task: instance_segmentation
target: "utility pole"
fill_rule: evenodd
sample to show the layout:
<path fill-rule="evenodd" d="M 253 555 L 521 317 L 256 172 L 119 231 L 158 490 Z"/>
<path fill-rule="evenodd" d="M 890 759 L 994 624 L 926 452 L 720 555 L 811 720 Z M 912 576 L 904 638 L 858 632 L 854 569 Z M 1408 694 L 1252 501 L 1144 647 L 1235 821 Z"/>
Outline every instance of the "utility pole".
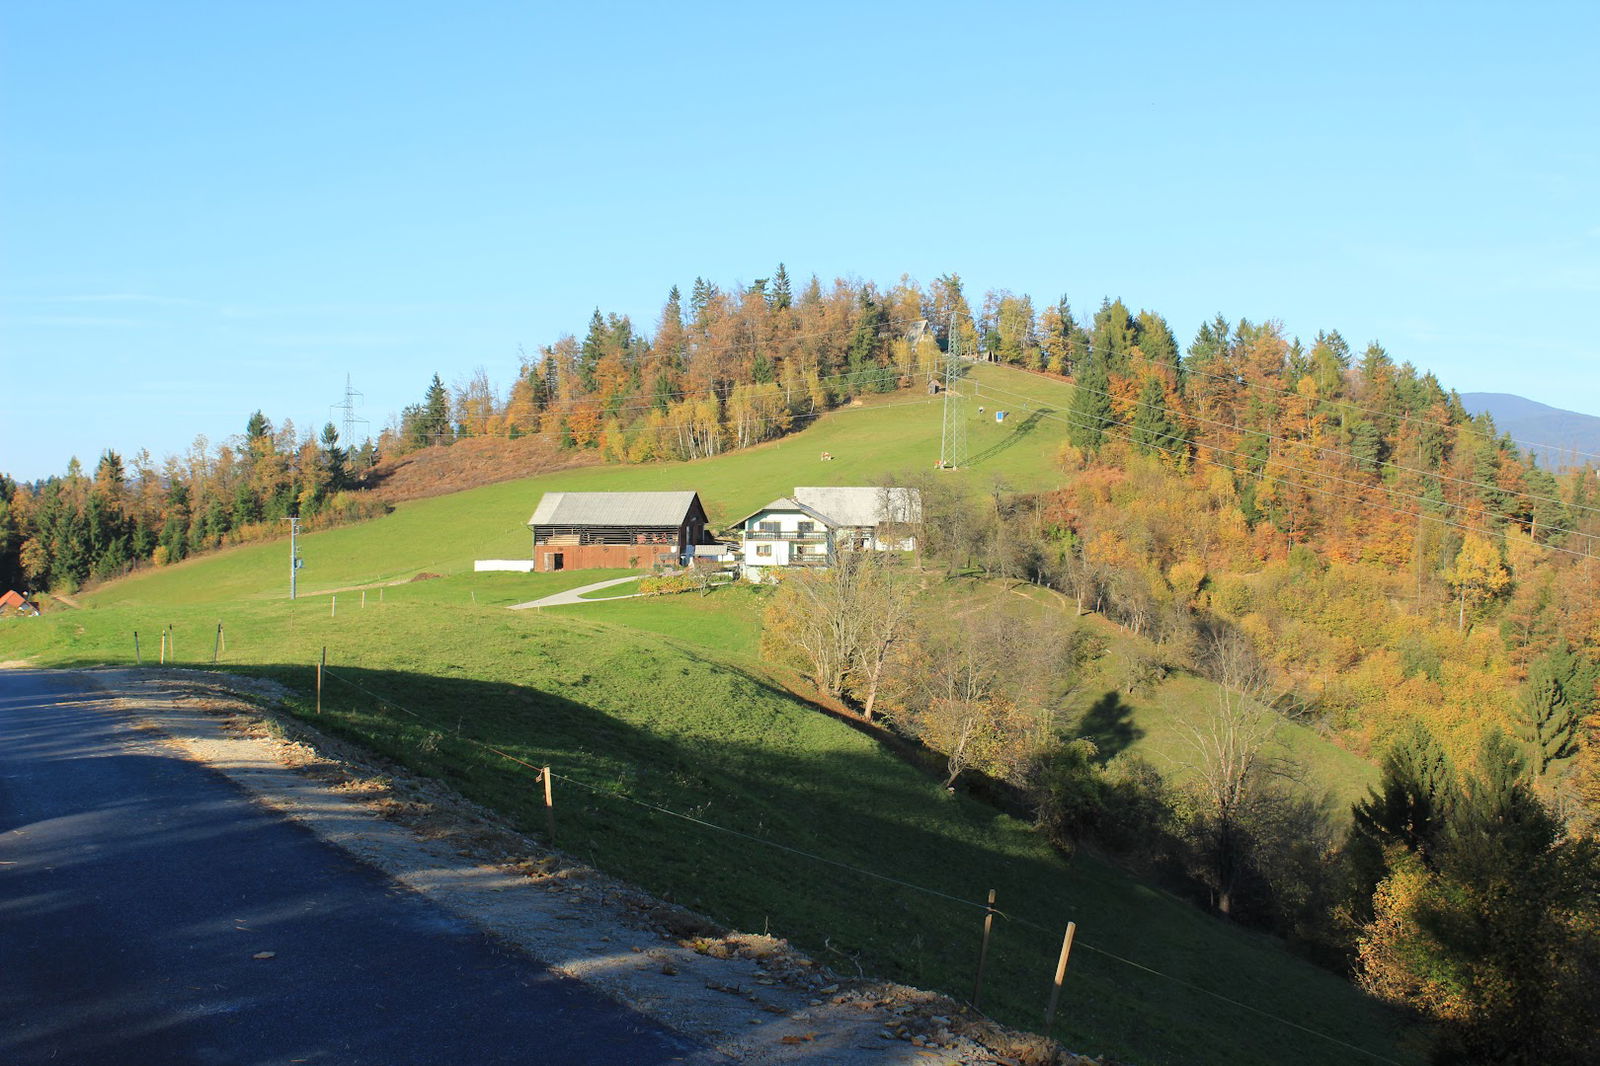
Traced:
<path fill-rule="evenodd" d="M 301 563 L 297 550 L 298 516 L 282 519 L 291 523 L 289 598 L 293 601 L 296 597 L 296 585 L 297 571 Z"/>
<path fill-rule="evenodd" d="M 952 469 L 964 467 L 967 461 L 967 433 L 965 405 L 956 393 L 956 384 L 962 372 L 960 336 L 956 327 L 956 315 L 961 312 L 952 312 L 947 342 L 944 388 L 943 423 L 939 468 Z"/>

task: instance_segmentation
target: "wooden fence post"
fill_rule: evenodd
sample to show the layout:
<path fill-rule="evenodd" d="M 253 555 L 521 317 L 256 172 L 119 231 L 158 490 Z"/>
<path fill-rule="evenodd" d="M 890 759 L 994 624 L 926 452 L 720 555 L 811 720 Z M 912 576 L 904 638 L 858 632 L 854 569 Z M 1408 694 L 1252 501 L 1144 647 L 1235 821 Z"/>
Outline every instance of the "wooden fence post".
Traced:
<path fill-rule="evenodd" d="M 977 972 L 972 1000 L 972 1005 L 975 1010 L 980 1010 L 980 1001 L 987 955 L 990 943 L 993 921 L 995 913 L 996 890 L 990 889 L 988 895 Z"/>
<path fill-rule="evenodd" d="M 161 638 L 159 664 L 163 666 L 165 665 L 167 654 L 167 631 L 164 627 L 161 631 Z"/>
<path fill-rule="evenodd" d="M 326 647 L 322 646 L 316 674 L 316 712 L 319 716 L 322 712 L 322 701 L 323 683 L 326 658 Z"/>
<path fill-rule="evenodd" d="M 222 622 L 219 620 L 214 641 L 214 645 L 213 654 L 211 662 L 214 666 L 217 662 L 221 645 L 223 628 Z"/>
<path fill-rule="evenodd" d="M 336 605 L 337 599 L 336 595 L 333 595 L 330 600 L 330 617 L 336 617 Z"/>
<path fill-rule="evenodd" d="M 553 804 L 553 788 L 551 770 L 549 766 L 545 766 L 541 769 L 540 778 L 543 783 L 545 812 L 547 832 L 550 846 L 555 847 L 555 820 Z"/>
<path fill-rule="evenodd" d="M 364 588 L 361 592 L 361 607 L 363 610 L 365 606 L 366 596 L 366 591 Z"/>
<path fill-rule="evenodd" d="M 140 649 L 140 644 L 138 631 L 134 629 L 133 636 L 136 664 L 142 667 L 142 657 Z"/>
<path fill-rule="evenodd" d="M 1045 1017 L 1045 1036 L 1049 1036 L 1056 1012 L 1070 952 L 1075 933 L 1075 922 L 1069 922 L 1066 927 L 1064 938 L 1054 976 L 1052 988 Z"/>

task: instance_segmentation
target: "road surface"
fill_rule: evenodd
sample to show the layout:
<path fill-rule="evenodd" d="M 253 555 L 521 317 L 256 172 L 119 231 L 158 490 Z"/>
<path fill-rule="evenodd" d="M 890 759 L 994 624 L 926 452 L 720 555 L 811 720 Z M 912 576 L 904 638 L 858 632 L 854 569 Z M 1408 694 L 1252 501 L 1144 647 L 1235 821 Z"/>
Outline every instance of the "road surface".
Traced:
<path fill-rule="evenodd" d="M 508 609 L 519 610 L 592 602 L 605 602 L 611 599 L 630 598 L 637 597 L 639 593 L 605 598 L 599 601 L 587 600 L 583 598 L 588 593 L 623 584 L 641 580 L 640 575 L 606 580 L 559 592 L 536 600 L 513 605 Z"/>
<path fill-rule="evenodd" d="M 548 969 L 320 840 L 308 830 L 253 804 L 233 783 L 153 740 L 74 675 L 0 669 L 0 1062 L 8 1064 L 410 1064 L 701 1064 L 719 1059 L 649 1020 Z"/>

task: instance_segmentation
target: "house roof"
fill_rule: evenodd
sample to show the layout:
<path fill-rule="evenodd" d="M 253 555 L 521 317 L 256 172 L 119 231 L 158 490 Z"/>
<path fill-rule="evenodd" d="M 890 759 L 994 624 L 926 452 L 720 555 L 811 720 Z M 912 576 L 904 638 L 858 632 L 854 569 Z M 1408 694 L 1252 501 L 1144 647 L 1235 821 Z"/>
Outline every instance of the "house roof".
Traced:
<path fill-rule="evenodd" d="M 698 506 L 698 495 L 692 491 L 672 492 L 550 492 L 543 495 L 527 525 L 671 526 L 680 526 L 692 508 Z"/>
<path fill-rule="evenodd" d="M 742 526 L 752 518 L 765 512 L 785 511 L 802 513 L 830 527 L 835 527 L 842 524 L 828 516 L 792 498 L 786 497 L 777 499 L 737 520 L 733 525 Z"/>
<path fill-rule="evenodd" d="M 833 517 L 832 524 L 853 527 L 872 527 L 887 522 L 915 522 L 921 519 L 921 503 L 919 491 L 911 487 L 796 487 L 792 498 L 801 505 Z"/>

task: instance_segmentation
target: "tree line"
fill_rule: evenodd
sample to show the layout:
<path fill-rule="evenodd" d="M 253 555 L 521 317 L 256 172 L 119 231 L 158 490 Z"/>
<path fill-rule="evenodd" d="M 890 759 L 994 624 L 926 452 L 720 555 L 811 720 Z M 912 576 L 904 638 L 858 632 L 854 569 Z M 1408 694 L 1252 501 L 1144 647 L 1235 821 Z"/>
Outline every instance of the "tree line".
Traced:
<path fill-rule="evenodd" d="M 86 582 L 121 577 L 139 564 L 166 565 L 221 546 L 279 536 L 285 517 L 299 517 L 311 528 L 375 516 L 388 510 L 382 502 L 360 491 L 360 476 L 374 458 L 371 445 L 353 454 L 340 445 L 336 428 L 330 424 L 315 438 L 300 438 L 289 420 L 277 429 L 259 410 L 250 416 L 241 435 L 215 448 L 202 435 L 184 456 L 169 456 L 159 467 L 144 450 L 127 463 L 113 449 L 103 452 L 91 475 L 73 458 L 65 474 L 30 485 L 0 475 L 0 586 L 73 592 Z"/>

